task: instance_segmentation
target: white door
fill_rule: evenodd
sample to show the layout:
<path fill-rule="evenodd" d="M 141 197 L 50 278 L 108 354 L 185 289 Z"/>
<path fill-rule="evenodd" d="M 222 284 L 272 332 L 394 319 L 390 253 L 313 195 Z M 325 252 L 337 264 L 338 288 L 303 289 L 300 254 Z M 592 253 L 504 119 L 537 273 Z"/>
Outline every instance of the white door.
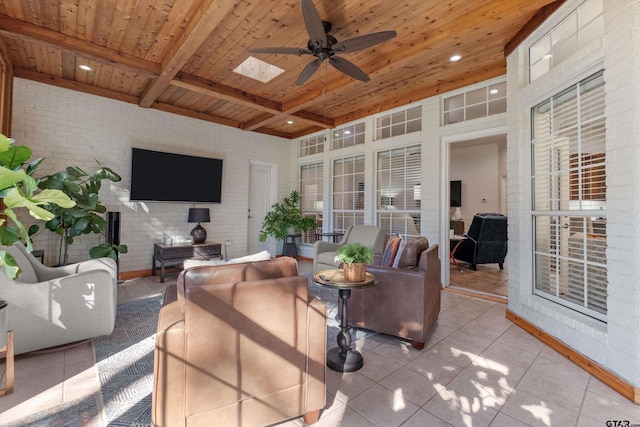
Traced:
<path fill-rule="evenodd" d="M 261 243 L 258 239 L 264 217 L 270 207 L 271 169 L 268 165 L 250 164 L 249 200 L 248 225 L 248 244 L 249 254 L 253 254 L 268 249 L 267 242 Z"/>

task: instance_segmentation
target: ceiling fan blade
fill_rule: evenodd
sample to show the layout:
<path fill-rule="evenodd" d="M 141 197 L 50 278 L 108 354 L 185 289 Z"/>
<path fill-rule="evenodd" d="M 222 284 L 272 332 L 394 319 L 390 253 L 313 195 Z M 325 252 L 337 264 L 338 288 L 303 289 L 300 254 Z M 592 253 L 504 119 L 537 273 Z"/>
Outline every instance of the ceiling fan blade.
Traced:
<path fill-rule="evenodd" d="M 332 50 L 337 53 L 344 53 L 351 52 L 367 48 L 384 42 L 392 38 L 396 37 L 397 34 L 395 30 L 388 30 L 390 31 L 385 31 L 367 34 L 351 38 L 335 44 L 332 46 Z"/>
<path fill-rule="evenodd" d="M 307 54 L 311 55 L 313 53 L 308 50 L 300 48 L 288 47 L 265 47 L 263 48 L 251 48 L 247 50 L 251 53 L 264 54 L 289 54 L 302 55 Z"/>
<path fill-rule="evenodd" d="M 319 14 L 312 1 L 313 0 L 300 0 L 304 22 L 312 44 L 321 47 L 326 46 L 327 42 L 326 34 L 324 28 L 324 26 Z"/>
<path fill-rule="evenodd" d="M 335 56 L 331 58 L 330 57 L 329 62 L 333 67 L 347 75 L 361 81 L 366 82 L 370 80 L 369 76 L 353 63 L 345 59 L 340 57 Z"/>
<path fill-rule="evenodd" d="M 296 81 L 296 85 L 300 86 L 303 84 L 315 73 L 322 61 L 320 59 L 316 59 L 308 63 L 304 68 Z"/>

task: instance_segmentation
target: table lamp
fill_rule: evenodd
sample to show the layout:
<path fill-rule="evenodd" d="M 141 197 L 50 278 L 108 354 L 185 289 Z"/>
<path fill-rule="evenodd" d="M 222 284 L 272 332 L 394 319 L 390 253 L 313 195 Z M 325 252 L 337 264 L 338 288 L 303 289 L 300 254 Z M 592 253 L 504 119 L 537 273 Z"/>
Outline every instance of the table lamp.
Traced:
<path fill-rule="evenodd" d="M 194 244 L 204 243 L 207 237 L 206 230 L 202 227 L 200 223 L 205 222 L 210 222 L 210 213 L 208 208 L 189 208 L 188 221 L 191 223 L 196 222 L 197 226 L 192 229 L 191 233 L 192 239 Z"/>

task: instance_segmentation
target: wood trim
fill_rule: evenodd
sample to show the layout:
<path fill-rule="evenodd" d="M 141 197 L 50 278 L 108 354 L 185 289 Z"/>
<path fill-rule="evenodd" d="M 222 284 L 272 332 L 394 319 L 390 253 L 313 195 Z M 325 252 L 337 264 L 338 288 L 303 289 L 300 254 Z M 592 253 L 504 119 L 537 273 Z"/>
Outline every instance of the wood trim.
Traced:
<path fill-rule="evenodd" d="M 566 0 L 558 0 L 541 8 L 505 45 L 504 50 L 504 56 L 506 57 L 510 55 L 523 41 L 561 6 L 565 3 Z"/>
<path fill-rule="evenodd" d="M 507 309 L 506 314 L 506 318 L 568 359 L 578 366 L 604 383 L 626 398 L 635 403 L 640 405 L 640 388 L 635 387 L 605 368 L 540 329 L 536 326 Z"/>
<path fill-rule="evenodd" d="M 110 49 L 99 46 L 86 41 L 68 36 L 24 21 L 11 18 L 5 15 L 0 14 L 0 34 L 9 38 L 26 41 L 47 47 L 64 51 L 73 55 L 78 55 L 109 66 L 134 72 L 147 77 L 156 77 L 160 72 L 160 65 Z"/>
<path fill-rule="evenodd" d="M 14 69 L 6 46 L 3 39 L 0 38 L 0 61 L 2 64 L 2 70 L 0 70 L 0 132 L 6 136 L 11 137 L 12 113 L 13 83 Z"/>
<path fill-rule="evenodd" d="M 499 297 L 476 292 L 468 291 L 460 289 L 455 289 L 448 287 L 442 289 L 444 291 L 459 294 L 476 298 L 504 304 L 508 304 L 508 298 Z"/>
<path fill-rule="evenodd" d="M 14 387 L 15 369 L 15 364 L 14 337 L 14 333 L 12 330 L 7 332 L 7 341 L 6 346 L 0 349 L 0 353 L 5 353 L 6 360 L 5 379 L 5 387 L 2 389 L 0 389 L 0 397 L 4 396 L 13 392 Z"/>

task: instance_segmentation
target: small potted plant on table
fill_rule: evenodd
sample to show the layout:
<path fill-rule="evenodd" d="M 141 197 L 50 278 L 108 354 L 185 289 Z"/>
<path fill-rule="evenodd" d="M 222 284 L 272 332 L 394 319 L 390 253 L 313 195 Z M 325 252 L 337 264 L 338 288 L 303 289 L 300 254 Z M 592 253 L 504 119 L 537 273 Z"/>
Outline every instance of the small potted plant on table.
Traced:
<path fill-rule="evenodd" d="M 365 264 L 373 262 L 373 250 L 371 247 L 365 246 L 359 243 L 351 243 L 340 247 L 336 252 L 334 259 L 335 262 L 343 262 L 344 277 L 347 282 L 364 282 L 366 278 L 366 271 Z"/>

